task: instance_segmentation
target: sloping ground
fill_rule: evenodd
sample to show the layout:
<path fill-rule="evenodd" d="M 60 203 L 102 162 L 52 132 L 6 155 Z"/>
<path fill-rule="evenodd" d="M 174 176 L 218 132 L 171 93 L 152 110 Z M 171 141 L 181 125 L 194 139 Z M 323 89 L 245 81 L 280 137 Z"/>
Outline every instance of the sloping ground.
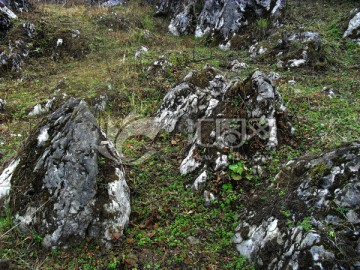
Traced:
<path fill-rule="evenodd" d="M 54 108 L 68 97 L 83 97 L 91 105 L 99 104 L 100 95 L 107 95 L 105 109 L 97 111 L 98 120 L 111 139 L 115 138 L 124 119 L 133 109 L 145 116 L 154 116 L 168 90 L 191 71 L 202 68 L 208 62 L 228 78 L 245 78 L 258 68 L 265 73 L 276 72 L 282 76 L 274 81 L 285 102 L 291 121 L 296 129 L 297 139 L 294 145 L 285 145 L 271 152 L 262 178 L 240 181 L 234 180 L 227 170 L 213 174 L 204 188 L 214 193 L 217 199 L 212 206 L 204 206 L 203 190 L 195 192 L 187 188 L 197 175 L 181 175 L 178 167 L 186 155 L 187 135 L 161 133 L 150 142 L 137 137 L 126 141 L 124 153 L 133 158 L 141 157 L 149 144 L 157 151 L 141 165 L 126 165 L 127 181 L 131 191 L 132 212 L 129 226 L 121 239 L 114 239 L 114 250 L 104 250 L 99 243 L 88 240 L 69 250 L 43 250 L 40 245 L 44 236 L 35 231 L 24 234 L 15 229 L 6 233 L 13 226 L 8 209 L 2 209 L 0 223 L 0 260 L 19 269 L 245 269 L 253 267 L 236 250 L 231 240 L 240 215 L 252 198 L 265 202 L 276 194 L 279 198 L 286 197 L 286 188 L 274 179 L 282 164 L 303 154 L 319 153 L 359 138 L 360 88 L 359 77 L 360 49 L 358 45 L 342 38 L 349 12 L 357 5 L 357 1 L 290 1 L 286 17 L 287 24 L 283 28 L 289 34 L 298 34 L 300 30 L 320 32 L 324 61 L 296 68 L 278 68 L 271 54 L 251 58 L 247 49 L 224 51 L 204 46 L 205 40 L 191 37 L 176 37 L 166 34 L 168 22 L 153 17 L 155 9 L 132 0 L 127 7 L 104 9 L 39 4 L 33 13 L 23 13 L 0 45 L 2 50 L 21 35 L 22 23 L 33 23 L 37 32 L 36 40 L 27 40 L 31 56 L 26 58 L 21 71 L 4 70 L 0 79 L 0 99 L 6 99 L 6 104 L 0 112 L 0 163 L 7 164 L 22 141 L 31 133 L 41 117 L 28 115 L 36 105 L 55 97 Z M 259 42 L 258 47 L 275 48 L 277 37 L 264 32 L 264 39 Z M 241 71 L 231 69 L 232 60 L 244 62 L 249 66 Z M 242 157 L 233 152 L 231 164 L 238 164 Z M 162 66 L 153 62 L 165 59 L 169 64 Z M 149 50 L 135 55 L 141 46 L 146 46 Z M 289 52 L 303 53 L 296 46 Z M 64 44 L 57 45 L 60 38 Z"/>

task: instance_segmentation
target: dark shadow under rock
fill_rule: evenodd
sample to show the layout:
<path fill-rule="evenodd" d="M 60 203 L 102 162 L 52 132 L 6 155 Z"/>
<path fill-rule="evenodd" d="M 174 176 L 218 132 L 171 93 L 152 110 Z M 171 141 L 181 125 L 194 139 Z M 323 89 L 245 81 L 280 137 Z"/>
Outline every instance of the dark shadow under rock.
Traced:
<path fill-rule="evenodd" d="M 75 244 L 87 237 L 100 239 L 110 248 L 112 239 L 119 239 L 129 221 L 130 209 L 130 192 L 125 179 L 125 174 L 118 154 L 99 127 L 95 118 L 90 111 L 86 103 L 79 99 L 71 99 L 44 120 L 26 142 L 13 161 L 0 177 L 4 181 L 11 182 L 9 205 L 14 217 L 14 222 L 19 224 L 20 229 L 25 232 L 35 232 L 43 238 L 42 245 L 53 248 Z"/>

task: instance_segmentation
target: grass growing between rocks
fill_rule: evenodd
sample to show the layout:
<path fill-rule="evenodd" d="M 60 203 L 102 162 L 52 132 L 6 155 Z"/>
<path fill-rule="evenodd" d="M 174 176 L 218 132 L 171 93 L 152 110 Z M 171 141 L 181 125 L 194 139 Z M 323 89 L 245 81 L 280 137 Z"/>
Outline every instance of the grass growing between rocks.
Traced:
<path fill-rule="evenodd" d="M 218 69 L 229 78 L 239 77 L 243 79 L 257 68 L 265 72 L 276 71 L 283 77 L 275 83 L 283 97 L 297 134 L 296 144 L 292 146 L 283 146 L 272 152 L 263 177 L 255 179 L 237 181 L 230 176 L 231 170 L 211 175 L 205 189 L 216 193 L 216 199 L 212 205 L 204 206 L 203 188 L 200 192 L 194 192 L 186 186 L 192 183 L 196 175 L 181 176 L 178 169 L 188 143 L 183 135 L 162 133 L 152 142 L 157 152 L 142 165 L 126 166 L 127 180 L 131 190 L 132 213 L 130 223 L 122 238 L 114 240 L 114 249 L 110 251 L 103 250 L 99 244 L 89 239 L 77 247 L 72 247 L 67 250 L 43 250 L 40 245 L 42 237 L 35 232 L 24 234 L 15 229 L 0 239 L 0 260 L 9 260 L 14 268 L 23 269 L 253 269 L 252 265 L 237 253 L 231 239 L 244 205 L 268 201 L 271 196 L 286 198 L 286 187 L 277 185 L 274 178 L 282 164 L 303 154 L 318 153 L 341 144 L 359 139 L 360 119 L 359 45 L 343 40 L 341 36 L 345 26 L 341 24 L 351 9 L 355 6 L 355 1 L 328 2 L 320 1 L 301 1 L 300 7 L 293 1 L 289 1 L 288 23 L 285 27 L 287 31 L 296 33 L 300 27 L 320 32 L 327 58 L 327 68 L 317 70 L 307 67 L 291 70 L 277 70 L 275 63 L 250 58 L 247 51 L 224 51 L 206 46 L 204 40 L 191 37 L 174 37 L 166 34 L 166 24 L 162 19 L 153 17 L 154 10 L 148 6 L 142 6 L 136 1 L 131 1 L 128 7 L 117 7 L 109 9 L 87 8 L 83 6 L 64 7 L 57 5 L 39 5 L 31 15 L 24 13 L 8 36 L 16 38 L 19 32 L 15 30 L 23 22 L 30 21 L 46 30 L 47 36 L 38 40 L 31 57 L 26 59 L 23 71 L 16 73 L 5 71 L 0 79 L 0 97 L 8 101 L 5 110 L 0 116 L 0 163 L 6 164 L 26 137 L 30 135 L 40 118 L 27 115 L 35 105 L 55 96 L 57 105 L 70 96 L 83 98 L 92 106 L 100 95 L 107 95 L 108 101 L 105 111 L 97 115 L 100 123 L 111 137 L 121 125 L 121 121 L 133 110 L 150 117 L 155 113 L 168 89 L 179 81 L 189 72 L 202 67 L 207 63 Z M 145 142 L 135 139 L 126 143 L 126 153 L 135 157 L 143 152 Z M 147 68 L 163 54 L 172 65 L 157 73 L 150 73 Z M 13 227 L 9 212 L 2 211 L 0 219 L 0 236 Z M 80 30 L 79 39 L 68 39 L 69 44 L 56 48 L 56 40 L 72 30 Z M 235 59 L 248 64 L 249 68 L 239 73 L 229 70 L 229 63 Z M 321 91 L 324 86 L 338 90 L 338 94 L 331 98 Z M 150 49 L 135 59 L 135 52 L 143 45 Z M 84 52 L 81 58 L 77 57 L 79 50 Z M 282 218 L 287 221 L 286 208 Z M 0 47 L 6 46 L 5 41 L 0 41 Z M 233 165 L 241 161 L 234 157 Z M 264 39 L 261 43 L 266 44 L 271 40 Z"/>

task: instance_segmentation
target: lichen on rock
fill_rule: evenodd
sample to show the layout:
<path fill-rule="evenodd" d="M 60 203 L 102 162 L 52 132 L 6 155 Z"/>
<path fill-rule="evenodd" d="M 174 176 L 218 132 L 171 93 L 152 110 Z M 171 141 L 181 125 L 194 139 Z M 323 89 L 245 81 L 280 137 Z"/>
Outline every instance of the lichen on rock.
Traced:
<path fill-rule="evenodd" d="M 110 248 L 113 234 L 122 234 L 129 220 L 130 210 L 130 194 L 125 178 L 125 173 L 118 154 L 101 130 L 85 102 L 79 99 L 70 99 L 44 120 L 26 142 L 16 157 L 17 166 L 12 170 L 9 206 L 21 230 L 25 231 L 34 230 L 43 238 L 42 245 L 48 248 L 53 248 L 72 245 L 81 241 L 86 237 L 99 238 Z"/>
<path fill-rule="evenodd" d="M 224 169 L 229 165 L 226 153 L 230 149 L 234 151 L 240 151 L 244 157 L 250 157 L 260 149 L 264 148 L 273 149 L 280 144 L 291 140 L 293 130 L 287 116 L 287 111 L 280 94 L 269 78 L 258 70 L 252 74 L 244 81 L 236 80 L 229 82 L 213 68 L 206 66 L 203 70 L 189 73 L 180 84 L 171 89 L 165 97 L 156 115 L 155 122 L 163 129 L 169 132 L 178 131 L 185 131 L 193 134 L 189 142 L 189 150 L 187 155 L 180 165 L 181 174 L 187 174 L 203 168 L 193 187 L 198 190 L 198 183 L 206 181 L 206 171 L 210 168 L 217 171 Z M 206 159 L 199 154 L 205 152 L 213 158 Z M 243 147 L 246 142 L 253 147 Z M 257 144 L 250 144 L 254 140 Z"/>
<path fill-rule="evenodd" d="M 308 269 L 318 267 L 322 269 L 358 269 L 360 262 L 360 251 L 358 246 L 360 223 L 360 143 L 354 143 L 324 153 L 320 156 L 299 158 L 298 160 L 288 162 L 277 176 L 275 180 L 278 186 L 286 189 L 286 198 L 277 197 L 269 198 L 265 203 L 250 199 L 247 209 L 243 212 L 233 240 L 240 254 L 248 258 L 257 265 L 257 269 Z"/>

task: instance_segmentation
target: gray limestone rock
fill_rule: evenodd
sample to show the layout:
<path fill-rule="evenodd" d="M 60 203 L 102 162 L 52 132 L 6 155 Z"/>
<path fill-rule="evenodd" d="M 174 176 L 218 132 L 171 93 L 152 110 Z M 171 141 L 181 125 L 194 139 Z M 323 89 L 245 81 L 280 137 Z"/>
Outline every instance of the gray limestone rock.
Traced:
<path fill-rule="evenodd" d="M 35 231 L 43 238 L 43 246 L 50 248 L 72 245 L 87 237 L 100 239 L 110 248 L 113 238 L 118 239 L 128 222 L 130 213 L 130 195 L 121 161 L 115 149 L 98 126 L 95 118 L 84 101 L 77 99 L 70 99 L 42 122 L 35 133 L 29 137 L 15 159 L 3 173 L 1 179 L 11 184 L 9 205 L 14 215 L 14 223 L 20 223 L 21 230 L 26 231 L 30 230 Z"/>
<path fill-rule="evenodd" d="M 119 5 L 121 5 L 125 4 L 125 1 L 123 0 L 111 0 L 107 1 L 101 4 L 101 7 L 111 7 Z"/>
<path fill-rule="evenodd" d="M 198 37 L 208 34 L 219 34 L 222 40 L 228 41 L 232 36 L 251 23 L 247 18 L 268 18 L 272 21 L 276 20 L 280 16 L 285 4 L 285 0 L 266 0 L 262 1 L 256 0 L 208 0 L 204 1 L 194 0 L 181 1 L 169 0 L 160 0 L 157 6 L 157 15 L 168 15 L 172 18 L 169 26 L 169 30 L 172 34 L 177 35 L 194 33 Z"/>
<path fill-rule="evenodd" d="M 16 19 L 17 19 L 17 17 L 15 13 L 1 1 L 0 2 L 0 33 L 5 33 L 12 25 L 12 21 Z"/>
<path fill-rule="evenodd" d="M 354 143 L 324 153 L 320 156 L 312 157 L 304 157 L 287 163 L 276 177 L 275 181 L 279 186 L 286 185 L 286 198 L 268 198 L 270 203 L 264 202 L 248 208 L 242 215 L 233 240 L 240 254 L 248 258 L 257 265 L 256 269 L 356 269 L 360 263 L 360 251 L 358 247 L 360 226 L 359 222 L 360 208 L 360 143 Z M 289 212 L 285 219 L 284 208 Z"/>
<path fill-rule="evenodd" d="M 343 37 L 352 40 L 357 43 L 360 44 L 360 7 L 351 11 L 352 18 L 351 19 L 349 22 L 348 27 L 344 33 Z"/>
<path fill-rule="evenodd" d="M 0 99 L 0 111 L 1 113 L 4 109 L 6 104 L 6 100 L 2 99 Z"/>
<path fill-rule="evenodd" d="M 205 184 L 208 167 L 218 171 L 228 167 L 229 163 L 225 152 L 228 148 L 239 150 L 245 141 L 260 140 L 265 147 L 273 148 L 284 142 L 284 137 L 291 138 L 291 124 L 288 122 L 286 108 L 280 94 L 269 78 L 260 71 L 256 71 L 244 81 L 238 80 L 229 82 L 213 68 L 207 67 L 201 70 L 189 73 L 182 82 L 170 90 L 165 97 L 161 106 L 156 115 L 155 120 L 159 127 L 169 132 L 177 131 L 189 133 L 193 136 L 189 138 L 189 150 L 187 155 L 180 165 L 180 173 L 187 174 L 203 167 L 191 188 L 197 190 Z M 257 149 L 248 149 L 241 155 L 251 157 Z M 206 147 L 207 158 L 201 156 Z"/>

